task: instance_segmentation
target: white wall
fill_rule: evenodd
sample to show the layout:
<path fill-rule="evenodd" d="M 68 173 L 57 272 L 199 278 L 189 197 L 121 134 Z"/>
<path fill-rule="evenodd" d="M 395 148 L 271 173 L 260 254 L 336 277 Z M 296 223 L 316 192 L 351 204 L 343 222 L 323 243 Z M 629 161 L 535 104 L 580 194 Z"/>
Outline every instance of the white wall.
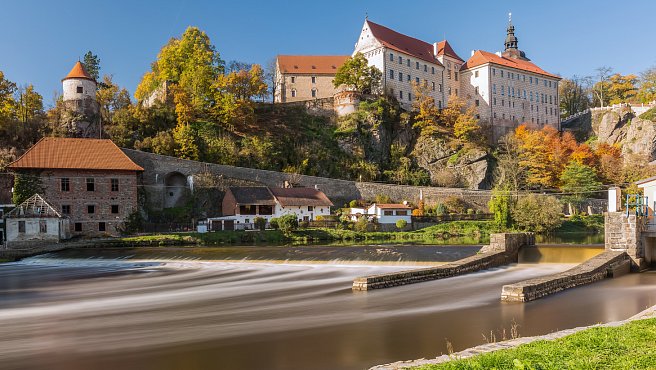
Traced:
<path fill-rule="evenodd" d="M 63 101 L 74 100 L 91 99 L 96 100 L 96 83 L 90 80 L 84 79 L 67 79 L 62 82 L 63 84 Z M 77 93 L 77 89 L 78 85 L 83 87 L 83 93 Z"/>
<path fill-rule="evenodd" d="M 41 240 L 48 241 L 60 241 L 61 219 L 55 218 L 8 218 L 6 220 L 7 238 L 7 242 L 10 243 L 13 241 Z M 47 232 L 42 234 L 40 231 L 40 221 L 44 220 L 46 224 Z M 25 221 L 25 232 L 20 234 L 19 230 L 19 221 Z M 65 234 L 61 236 L 63 238 L 68 237 Z"/>

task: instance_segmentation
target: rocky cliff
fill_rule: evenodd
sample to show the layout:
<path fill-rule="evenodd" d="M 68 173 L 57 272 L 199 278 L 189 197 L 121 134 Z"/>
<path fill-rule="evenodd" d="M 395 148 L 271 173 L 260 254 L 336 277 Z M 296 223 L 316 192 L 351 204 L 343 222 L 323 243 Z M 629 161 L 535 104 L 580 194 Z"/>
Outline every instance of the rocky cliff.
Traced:
<path fill-rule="evenodd" d="M 592 134 L 597 137 L 598 142 L 602 142 L 621 145 L 623 154 L 635 154 L 644 155 L 651 161 L 656 159 L 656 122 L 638 117 L 635 114 L 629 106 L 610 110 L 594 111 L 591 114 L 591 126 Z"/>

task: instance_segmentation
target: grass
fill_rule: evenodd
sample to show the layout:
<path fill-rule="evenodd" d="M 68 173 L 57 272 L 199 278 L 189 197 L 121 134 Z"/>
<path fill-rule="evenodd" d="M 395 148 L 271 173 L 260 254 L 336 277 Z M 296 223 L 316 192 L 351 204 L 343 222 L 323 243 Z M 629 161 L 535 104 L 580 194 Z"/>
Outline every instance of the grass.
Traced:
<path fill-rule="evenodd" d="M 656 123 L 656 107 L 655 107 L 648 110 L 639 116 L 639 118 L 646 120 L 655 121 Z"/>
<path fill-rule="evenodd" d="M 634 321 L 618 327 L 598 327 L 585 330 L 569 336 L 551 341 L 542 340 L 519 346 L 515 348 L 487 353 L 464 359 L 451 361 L 443 364 L 427 365 L 414 368 L 423 370 L 452 369 L 652 369 L 656 368 L 656 319 Z"/>

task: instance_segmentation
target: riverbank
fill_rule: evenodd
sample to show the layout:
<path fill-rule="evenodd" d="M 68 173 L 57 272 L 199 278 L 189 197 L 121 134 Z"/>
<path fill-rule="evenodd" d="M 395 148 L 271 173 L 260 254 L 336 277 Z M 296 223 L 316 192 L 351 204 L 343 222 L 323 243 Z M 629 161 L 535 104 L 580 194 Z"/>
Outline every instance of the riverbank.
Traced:
<path fill-rule="evenodd" d="M 646 369 L 656 368 L 656 359 L 653 355 L 653 349 L 656 344 L 656 306 L 653 306 L 626 320 L 564 330 L 542 336 L 521 338 L 478 346 L 450 355 L 444 355 L 431 360 L 420 360 L 395 363 L 373 367 L 372 370 L 410 369 L 421 370 L 462 369 L 517 369 L 566 368 L 570 369 L 589 368 Z"/>

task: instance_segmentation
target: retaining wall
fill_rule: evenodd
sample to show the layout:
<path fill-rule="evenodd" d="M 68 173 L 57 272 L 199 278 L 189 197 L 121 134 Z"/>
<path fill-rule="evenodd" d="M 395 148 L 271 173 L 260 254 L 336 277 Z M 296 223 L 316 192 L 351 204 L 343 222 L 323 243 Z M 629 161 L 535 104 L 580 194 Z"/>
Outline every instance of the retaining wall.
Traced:
<path fill-rule="evenodd" d="M 611 274 L 621 271 L 626 264 L 630 263 L 630 257 L 626 252 L 606 251 L 567 271 L 549 276 L 531 279 L 514 284 L 502 286 L 501 301 L 521 302 L 525 302 L 533 300 L 568 289 L 587 284 L 604 279 Z"/>
<path fill-rule="evenodd" d="M 531 233 L 504 233 L 491 235 L 490 245 L 483 247 L 480 252 L 476 255 L 443 265 L 435 267 L 361 277 L 354 279 L 352 290 L 357 291 L 363 291 L 397 286 L 452 277 L 468 273 L 517 262 L 519 247 L 535 245 L 535 236 Z"/>

